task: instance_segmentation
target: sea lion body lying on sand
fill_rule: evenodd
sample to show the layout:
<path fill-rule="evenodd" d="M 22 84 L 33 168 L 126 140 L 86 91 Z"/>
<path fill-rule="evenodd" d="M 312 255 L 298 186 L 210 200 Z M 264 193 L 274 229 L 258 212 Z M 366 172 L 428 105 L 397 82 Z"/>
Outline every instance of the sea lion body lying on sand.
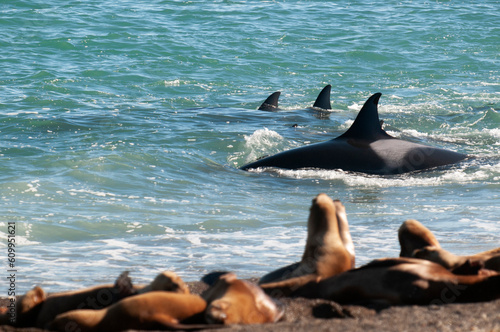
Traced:
<path fill-rule="evenodd" d="M 57 314 L 67 311 L 80 308 L 85 308 L 100 309 L 125 297 L 136 293 L 132 286 L 127 272 L 121 274 L 113 285 L 103 285 L 76 291 L 65 292 L 46 295 L 41 288 L 37 286 L 21 297 L 18 306 L 18 316 L 15 322 L 4 321 L 0 318 L 3 323 L 18 327 L 34 327 L 45 328 L 46 324 L 53 320 Z"/>
<path fill-rule="evenodd" d="M 283 310 L 268 296 L 263 291 L 260 287 L 247 281 L 237 279 L 236 275 L 232 273 L 228 273 L 219 277 L 215 284 L 204 293 L 203 297 L 209 304 L 205 314 L 205 318 L 208 323 L 216 324 L 221 323 L 226 324 L 250 324 L 274 322 L 278 321 L 283 315 Z"/>
<path fill-rule="evenodd" d="M 177 328 L 182 327 L 181 322 L 204 311 L 206 307 L 206 302 L 200 296 L 189 294 L 183 294 L 161 291 L 154 291 L 129 297 L 118 302 L 109 307 L 98 310 L 75 310 L 67 312 L 57 316 L 54 321 L 50 324 L 49 329 L 64 332 L 68 330 L 86 332 L 115 332 L 133 329 L 142 330 L 156 330 Z"/>
<path fill-rule="evenodd" d="M 400 227 L 398 234 L 401 250 L 400 257 L 413 257 L 428 260 L 439 264 L 451 271 L 457 274 L 476 274 L 482 268 L 495 271 L 500 271 L 500 248 L 498 248 L 472 255 L 464 256 L 455 255 L 442 248 L 432 232 L 416 220 L 407 220 Z"/>
<path fill-rule="evenodd" d="M 17 312 L 25 313 L 19 316 L 16 323 L 10 325 L 21 327 L 35 327 L 44 328 L 58 315 L 68 311 L 80 309 L 101 309 L 119 301 L 124 298 L 132 295 L 139 294 L 154 290 L 163 290 L 184 293 L 189 293 L 189 290 L 182 280 L 173 272 L 164 272 L 160 274 L 154 279 L 152 283 L 146 286 L 133 286 L 127 272 L 123 272 L 117 279 L 115 284 L 101 285 L 74 291 L 61 292 L 52 294 L 46 296 L 41 287 L 36 287 L 21 298 L 20 304 L 22 307 Z M 10 324 L 6 320 L 4 324 Z"/>
<path fill-rule="evenodd" d="M 234 274 L 230 273 L 221 276 L 215 284 L 204 293 L 202 297 L 195 295 L 156 291 L 129 297 L 109 307 L 99 310 L 75 310 L 57 316 L 55 320 L 50 324 L 49 328 L 59 331 L 64 331 L 78 329 L 82 332 L 109 332 L 133 329 L 143 330 L 160 329 L 194 329 L 220 327 L 224 324 L 245 324 L 274 322 L 280 319 L 283 312 L 258 286 L 243 280 L 238 280 Z M 199 325 L 206 321 L 208 325 Z M 193 321 L 197 325 L 190 325 Z M 201 322 L 200 317 L 205 317 Z"/>
<path fill-rule="evenodd" d="M 413 304 L 421 305 L 450 303 L 455 302 L 473 302 L 494 300 L 500 298 L 500 275 L 455 275 L 440 265 L 429 261 L 410 258 L 387 258 L 373 261 L 365 266 L 345 272 L 339 275 L 323 280 L 318 283 L 310 283 L 295 291 L 292 295 L 310 298 L 320 298 L 332 300 L 341 303 L 369 302 L 374 301 L 392 305 Z"/>
<path fill-rule="evenodd" d="M 495 249 L 473 255 L 461 256 L 453 254 L 441 248 L 437 248 L 430 246 L 415 250 L 412 257 L 428 260 L 439 264 L 452 271 L 462 270 L 467 266 L 478 266 L 476 267 L 500 272 L 500 248 Z"/>
<path fill-rule="evenodd" d="M 353 268 L 355 261 L 354 246 L 349 231 L 345 209 L 340 201 L 334 201 L 325 194 L 320 194 L 313 199 L 308 222 L 308 234 L 305 248 L 303 256 L 300 262 L 281 268 L 262 277 L 259 281 L 259 285 L 265 285 L 269 283 L 276 283 L 281 282 L 289 287 L 299 287 L 311 281 L 318 281 L 322 279 L 330 277 Z M 271 294 L 275 297 L 279 297 L 281 294 Z"/>
<path fill-rule="evenodd" d="M 42 288 L 37 286 L 17 299 L 13 307 L 9 307 L 1 308 L 2 312 L 0 315 L 0 325 L 9 325 L 19 327 L 33 327 L 40 311 L 42 304 L 46 297 L 46 295 Z"/>

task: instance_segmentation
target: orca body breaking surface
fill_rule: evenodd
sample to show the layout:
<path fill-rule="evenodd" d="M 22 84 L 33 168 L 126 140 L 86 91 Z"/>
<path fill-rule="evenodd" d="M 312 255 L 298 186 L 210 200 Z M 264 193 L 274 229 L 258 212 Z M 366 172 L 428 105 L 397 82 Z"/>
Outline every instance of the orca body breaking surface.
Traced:
<path fill-rule="evenodd" d="M 382 175 L 398 174 L 422 170 L 456 163 L 467 158 L 467 155 L 448 150 L 402 140 L 392 137 L 383 130 L 380 123 L 377 106 L 382 93 L 376 93 L 367 100 L 350 128 L 342 135 L 334 139 L 325 142 L 308 145 L 279 153 L 275 155 L 263 158 L 240 168 L 244 170 L 263 168 L 304 169 L 310 168 L 325 169 L 337 169 L 348 171 Z"/>

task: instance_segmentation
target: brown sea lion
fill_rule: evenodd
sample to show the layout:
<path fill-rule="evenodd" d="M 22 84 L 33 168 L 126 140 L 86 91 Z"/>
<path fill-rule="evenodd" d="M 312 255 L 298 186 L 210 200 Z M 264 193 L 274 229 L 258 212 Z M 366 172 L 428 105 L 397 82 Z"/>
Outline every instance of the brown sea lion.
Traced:
<path fill-rule="evenodd" d="M 22 305 L 24 309 L 18 309 L 18 312 L 24 312 L 24 315 L 20 315 L 16 326 L 35 327 L 43 328 L 58 315 L 65 312 L 78 309 L 102 309 L 126 297 L 154 290 L 163 290 L 184 293 L 189 292 L 188 288 L 180 278 L 173 272 L 163 272 L 156 277 L 151 284 L 143 287 L 137 287 L 133 286 L 127 272 L 123 272 L 117 279 L 113 285 L 102 285 L 74 291 L 60 292 L 41 297 L 42 288 L 36 288 L 26 294 L 23 298 L 26 303 L 30 302 L 34 303 L 36 298 L 37 306 Z"/>
<path fill-rule="evenodd" d="M 236 275 L 232 273 L 228 273 L 219 277 L 218 281 L 201 296 L 209 303 L 205 314 L 205 318 L 208 323 L 213 324 L 221 323 L 226 325 L 231 324 L 250 324 L 274 322 L 278 321 L 283 315 L 283 310 L 268 296 L 263 291 L 260 287 L 247 281 L 237 279 Z"/>
<path fill-rule="evenodd" d="M 42 328 L 58 314 L 70 310 L 89 307 L 97 309 L 117 301 L 124 297 L 135 293 L 132 287 L 128 272 L 124 272 L 119 276 L 114 285 L 107 285 L 94 287 L 82 290 L 61 293 L 57 293 L 46 296 L 44 291 L 38 286 L 21 297 L 18 304 L 20 306 L 17 312 L 20 313 L 15 322 L 11 322 L 10 325 L 22 327 L 38 327 Z M 4 323 L 9 324 L 9 322 Z"/>
<path fill-rule="evenodd" d="M 398 232 L 398 236 L 401 248 L 400 257 L 412 257 L 413 251 L 428 246 L 433 246 L 437 248 L 441 247 L 439 243 L 432 232 L 416 220 L 411 219 L 405 221 L 400 227 Z"/>
<path fill-rule="evenodd" d="M 441 248 L 437 248 L 432 246 L 428 246 L 421 249 L 414 250 L 413 257 L 431 261 L 439 264 L 448 269 L 457 273 L 456 271 L 462 271 L 469 266 L 491 270 L 500 272 L 500 248 L 495 249 L 473 255 L 461 256 L 453 254 Z"/>
<path fill-rule="evenodd" d="M 151 291 L 167 291 L 179 293 L 184 294 L 189 294 L 189 288 L 179 276 L 175 273 L 171 271 L 164 271 L 156 276 L 154 280 L 148 285 L 144 286 L 140 286 L 136 288 L 138 293 L 140 294 Z"/>
<path fill-rule="evenodd" d="M 21 296 L 14 301 L 14 298 L 10 299 L 10 305 L 1 309 L 0 318 L 0 325 L 9 325 L 17 327 L 33 327 L 41 308 L 41 306 L 46 297 L 46 295 L 42 288 L 36 286 L 25 294 Z"/>
<path fill-rule="evenodd" d="M 430 304 L 439 304 L 459 302 L 473 302 L 494 300 L 500 298 L 500 274 L 468 275 L 455 275 L 440 265 L 426 260 L 400 257 L 376 260 L 362 267 L 348 271 L 333 277 L 323 280 L 318 283 L 310 283 L 294 292 L 294 296 L 329 299 L 341 303 L 351 303 L 372 301 L 381 302 L 392 305 L 411 304 L 425 305 Z"/>
<path fill-rule="evenodd" d="M 173 329 L 183 328 L 182 321 L 199 314 L 203 312 L 206 307 L 206 303 L 204 299 L 197 295 L 176 293 L 161 291 L 154 291 L 137 295 L 126 298 L 106 308 L 98 310 L 92 310 L 86 309 L 70 311 L 57 316 L 49 326 L 49 329 L 63 332 L 70 331 L 93 332 L 109 332 L 129 330 L 150 330 Z"/>
<path fill-rule="evenodd" d="M 401 250 L 400 257 L 413 257 L 432 261 L 439 264 L 457 274 L 477 274 L 480 269 L 486 269 L 496 271 L 500 271 L 500 248 L 490 250 L 472 255 L 460 256 L 451 253 L 442 248 L 432 232 L 416 220 L 407 220 L 401 226 L 398 233 Z"/>
<path fill-rule="evenodd" d="M 102 285 L 92 287 L 79 290 L 55 293 L 48 295 L 42 305 L 34 326 L 43 328 L 59 314 L 72 310 L 79 309 L 101 309 L 114 303 L 128 296 L 137 294 L 128 275 L 128 272 L 123 272 L 117 279 L 114 284 Z"/>
<path fill-rule="evenodd" d="M 289 288 L 297 288 L 311 281 L 318 281 L 335 275 L 348 270 L 354 267 L 354 246 L 349 231 L 345 209 L 340 201 L 334 201 L 325 194 L 320 194 L 313 199 L 308 222 L 308 234 L 304 253 L 300 262 L 290 265 L 267 274 L 260 279 L 259 283 L 269 294 L 276 284 L 283 290 L 284 284 Z M 286 296 L 288 293 L 272 293 L 272 297 Z"/>

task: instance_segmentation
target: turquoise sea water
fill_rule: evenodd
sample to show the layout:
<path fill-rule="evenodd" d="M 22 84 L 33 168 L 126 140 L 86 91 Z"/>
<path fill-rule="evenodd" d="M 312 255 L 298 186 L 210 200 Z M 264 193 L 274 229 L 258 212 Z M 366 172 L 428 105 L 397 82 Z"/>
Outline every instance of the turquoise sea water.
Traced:
<path fill-rule="evenodd" d="M 137 282 L 146 282 L 161 270 L 173 270 L 187 280 L 195 280 L 210 270 L 233 270 L 241 277 L 255 277 L 301 258 L 305 242 L 307 214 L 312 198 L 321 191 L 345 203 L 359 265 L 376 258 L 398 255 L 397 228 L 408 218 L 418 219 L 433 231 L 446 249 L 463 255 L 500 246 L 500 3 L 496 1 L 467 2 L 451 1 L 416 2 L 406 1 L 212 1 L 52 1 L 5 1 L 0 4 L 0 244 L 7 272 L 7 223 L 16 222 L 16 260 L 18 292 L 24 292 L 37 283 L 51 292 L 111 281 L 126 269 Z M 378 111 L 388 133 L 400 138 L 470 154 L 477 158 L 446 169 L 386 177 L 326 171 L 243 172 L 237 168 L 263 155 L 333 138 L 347 130 L 366 99 L 374 92 L 383 92 Z M 325 84 L 332 84 L 332 112 L 322 114 L 308 109 Z M 257 107 L 271 92 L 282 91 L 279 113 L 258 111 Z"/>

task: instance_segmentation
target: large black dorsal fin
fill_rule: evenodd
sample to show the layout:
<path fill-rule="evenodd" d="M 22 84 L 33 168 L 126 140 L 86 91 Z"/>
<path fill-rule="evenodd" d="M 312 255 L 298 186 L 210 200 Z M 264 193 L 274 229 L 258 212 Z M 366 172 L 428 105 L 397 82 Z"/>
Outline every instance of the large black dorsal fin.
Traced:
<path fill-rule="evenodd" d="M 331 85 L 326 85 L 323 89 L 318 96 L 313 106 L 313 107 L 330 110 L 331 109 L 330 96 L 331 89 Z"/>
<path fill-rule="evenodd" d="M 279 91 L 272 93 L 261 105 L 258 109 L 258 110 L 271 111 L 275 111 L 278 107 L 278 102 L 280 95 L 281 92 Z"/>
<path fill-rule="evenodd" d="M 381 96 L 381 93 L 376 93 L 367 100 L 358 114 L 354 122 L 348 130 L 342 135 L 337 138 L 344 138 L 370 140 L 374 140 L 382 138 L 392 138 L 382 129 L 378 114 L 378 102 Z"/>

